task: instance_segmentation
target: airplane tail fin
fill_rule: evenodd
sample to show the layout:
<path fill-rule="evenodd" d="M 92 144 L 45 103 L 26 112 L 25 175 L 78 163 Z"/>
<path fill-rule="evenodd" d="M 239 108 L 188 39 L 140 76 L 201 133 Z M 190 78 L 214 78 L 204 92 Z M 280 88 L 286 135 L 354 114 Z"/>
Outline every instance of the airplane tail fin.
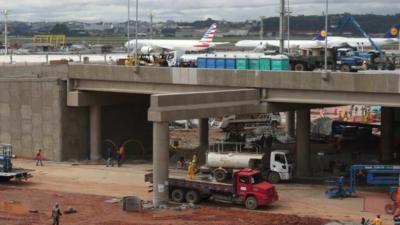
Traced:
<path fill-rule="evenodd" d="M 384 36 L 384 38 L 399 38 L 400 24 L 395 24 L 397 25 L 392 26 L 389 30 Z"/>
<path fill-rule="evenodd" d="M 321 30 L 320 32 L 313 37 L 313 40 L 323 41 L 327 35 L 326 31 L 325 30 Z"/>
<path fill-rule="evenodd" d="M 217 26 L 216 23 L 213 23 L 203 36 L 201 40 L 199 41 L 208 43 L 212 42 L 215 36 L 216 30 L 217 30 Z"/>

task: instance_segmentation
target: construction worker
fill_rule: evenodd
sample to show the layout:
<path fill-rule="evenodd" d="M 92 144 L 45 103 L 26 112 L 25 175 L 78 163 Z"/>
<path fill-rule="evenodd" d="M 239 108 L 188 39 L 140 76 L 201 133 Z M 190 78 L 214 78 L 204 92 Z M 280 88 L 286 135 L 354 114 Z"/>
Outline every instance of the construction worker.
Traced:
<path fill-rule="evenodd" d="M 125 149 L 124 151 L 124 146 L 121 146 L 117 152 L 117 163 L 118 167 L 121 167 L 122 166 L 122 162 L 124 155 Z"/>
<path fill-rule="evenodd" d="M 372 221 L 372 225 L 383 225 L 383 223 L 381 219 L 379 213 L 376 218 Z"/>
<path fill-rule="evenodd" d="M 43 166 L 42 157 L 42 151 L 43 150 L 39 149 L 36 155 L 36 166 Z"/>
<path fill-rule="evenodd" d="M 190 179 L 194 179 L 195 175 L 195 166 L 193 162 L 189 162 L 188 171 L 188 175 Z"/>
<path fill-rule="evenodd" d="M 112 157 L 113 153 L 112 155 L 112 149 L 113 148 L 109 147 L 107 149 L 107 158 L 106 167 L 109 167 L 111 164 L 112 168 L 114 165 L 114 161 Z"/>
<path fill-rule="evenodd" d="M 52 210 L 53 225 L 59 225 L 60 217 L 61 215 L 62 217 L 61 209 L 60 211 L 59 205 L 60 204 L 56 203 L 54 208 Z"/>

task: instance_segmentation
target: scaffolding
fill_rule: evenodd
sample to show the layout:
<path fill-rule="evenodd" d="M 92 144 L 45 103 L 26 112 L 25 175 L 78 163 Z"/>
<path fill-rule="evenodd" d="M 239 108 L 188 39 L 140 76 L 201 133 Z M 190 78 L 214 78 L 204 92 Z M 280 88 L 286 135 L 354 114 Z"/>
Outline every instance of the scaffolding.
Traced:
<path fill-rule="evenodd" d="M 45 44 L 56 47 L 65 46 L 66 35 L 34 35 L 32 39 L 32 42 L 38 44 Z"/>

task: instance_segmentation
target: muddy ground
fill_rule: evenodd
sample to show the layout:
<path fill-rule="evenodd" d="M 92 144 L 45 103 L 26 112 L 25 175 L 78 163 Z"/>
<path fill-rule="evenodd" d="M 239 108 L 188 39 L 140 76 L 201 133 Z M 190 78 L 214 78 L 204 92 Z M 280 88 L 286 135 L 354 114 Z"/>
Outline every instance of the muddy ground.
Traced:
<path fill-rule="evenodd" d="M 324 224 L 327 220 L 309 217 L 302 217 L 291 215 L 287 215 L 259 212 L 253 212 L 242 209 L 223 207 L 218 207 L 202 206 L 198 209 L 191 209 L 184 211 L 148 211 L 140 213 L 126 212 L 122 211 L 120 205 L 105 202 L 111 197 L 82 194 L 27 189 L 23 187 L 6 187 L 2 186 L 0 198 L 0 224 L 9 225 L 36 225 L 51 224 L 51 208 L 57 201 L 63 210 L 69 207 L 77 208 L 77 213 L 73 214 L 64 214 L 61 219 L 61 224 L 82 225 L 94 224 L 103 225 L 165 224 L 227 224 L 231 225 L 238 224 L 264 224 L 273 225 L 283 224 L 292 225 L 317 225 Z M 30 213 L 31 208 L 39 211 L 37 213 Z"/>
<path fill-rule="evenodd" d="M 50 212 L 55 202 L 59 202 L 62 209 L 72 207 L 78 210 L 78 214 L 65 215 L 62 219 L 63 224 L 110 224 L 114 225 L 135 224 L 285 224 L 321 224 L 330 220 L 337 220 L 357 224 L 361 217 L 372 218 L 376 213 L 363 210 L 363 196 L 339 200 L 328 199 L 324 196 L 325 186 L 316 184 L 303 184 L 287 183 L 276 185 L 280 200 L 269 207 L 263 207 L 256 211 L 248 211 L 243 206 L 209 202 L 199 203 L 200 209 L 181 211 L 130 213 L 123 212 L 120 205 L 104 202 L 115 197 L 120 198 L 124 196 L 139 196 L 146 201 L 152 199 L 152 194 L 148 192 L 148 185 L 143 181 L 144 173 L 153 166 L 149 163 L 124 165 L 120 168 L 116 167 L 108 168 L 103 165 L 73 165 L 66 163 L 57 163 L 45 162 L 45 167 L 36 167 L 33 161 L 21 160 L 15 160 L 15 166 L 35 169 L 33 176 L 28 182 L 12 182 L 5 184 L 0 184 L 0 225 L 26 225 L 35 224 L 39 225 L 50 224 Z M 29 209 L 39 209 L 39 214 L 30 214 Z M 383 215 L 385 222 L 389 222 L 392 217 L 388 215 Z M 307 216 L 311 216 L 325 219 L 312 219 Z"/>

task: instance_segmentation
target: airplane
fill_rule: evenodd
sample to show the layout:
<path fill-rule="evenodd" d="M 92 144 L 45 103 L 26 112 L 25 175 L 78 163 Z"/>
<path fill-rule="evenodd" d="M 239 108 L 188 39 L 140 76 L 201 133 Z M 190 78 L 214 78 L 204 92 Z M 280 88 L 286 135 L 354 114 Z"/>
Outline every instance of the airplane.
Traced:
<path fill-rule="evenodd" d="M 285 48 L 288 48 L 288 44 L 290 48 L 306 49 L 320 48 L 325 46 L 325 42 L 326 32 L 322 31 L 312 39 L 314 40 L 285 40 L 284 43 Z M 346 46 L 355 47 L 372 47 L 370 43 L 367 38 L 352 38 L 336 36 L 328 36 L 328 47 L 342 47 Z M 236 47 L 249 48 L 264 49 L 269 46 L 277 47 L 281 46 L 279 40 L 239 40 L 235 45 Z M 398 36 L 400 28 L 400 24 L 391 27 L 391 29 L 385 34 L 383 38 L 371 38 L 375 43 L 380 46 L 387 45 L 399 41 Z"/>
<path fill-rule="evenodd" d="M 237 47 L 245 48 L 249 48 L 264 49 L 268 47 L 274 47 L 279 48 L 280 44 L 280 40 L 240 40 L 234 45 Z M 297 49 L 306 49 L 319 48 L 323 46 L 322 41 L 318 40 L 284 40 L 284 47 L 286 48 Z"/>
<path fill-rule="evenodd" d="M 328 46 L 329 48 L 336 47 L 340 47 L 346 45 L 350 46 L 351 47 L 369 47 L 367 48 L 373 47 L 369 41 L 368 38 L 355 38 L 336 36 L 328 36 Z M 400 24 L 395 24 L 397 25 L 392 26 L 389 31 L 386 32 L 383 38 L 371 38 L 376 45 L 381 46 L 389 45 L 393 43 L 395 43 L 399 41 L 399 36 Z M 324 31 L 322 31 L 313 39 L 323 42 L 323 46 L 325 46 L 325 38 Z"/>
<path fill-rule="evenodd" d="M 199 51 L 214 47 L 217 45 L 228 44 L 228 42 L 213 42 L 214 37 L 217 30 L 217 24 L 213 23 L 205 33 L 200 40 L 185 40 L 149 39 L 141 39 L 137 40 L 138 42 L 138 52 L 145 54 L 149 54 L 156 50 L 163 50 L 184 52 L 189 51 Z M 125 47 L 131 49 L 135 49 L 136 40 L 131 40 L 125 43 Z"/>

